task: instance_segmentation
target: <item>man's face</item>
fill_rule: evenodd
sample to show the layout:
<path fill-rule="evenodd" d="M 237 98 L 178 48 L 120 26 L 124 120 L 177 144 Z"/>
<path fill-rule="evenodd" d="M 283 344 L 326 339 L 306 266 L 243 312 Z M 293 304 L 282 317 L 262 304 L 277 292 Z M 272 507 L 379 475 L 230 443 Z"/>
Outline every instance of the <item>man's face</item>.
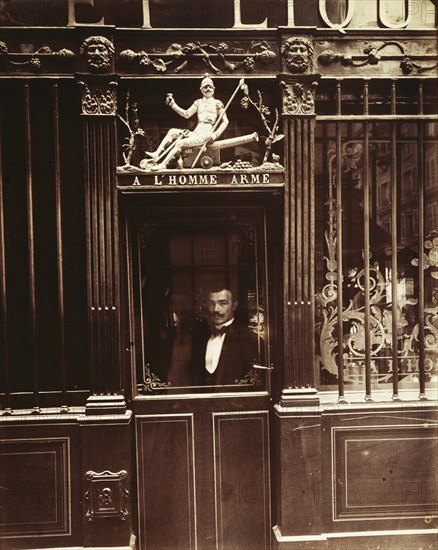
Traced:
<path fill-rule="evenodd" d="M 205 84 L 201 89 L 201 91 L 204 96 L 204 97 L 209 98 L 213 96 L 214 92 L 214 86 L 213 86 L 209 84 Z"/>
<path fill-rule="evenodd" d="M 211 322 L 217 327 L 219 327 L 234 317 L 234 312 L 239 302 L 233 300 L 232 293 L 228 290 L 224 289 L 218 292 L 213 292 L 209 294 L 208 311 Z"/>
<path fill-rule="evenodd" d="M 99 69 L 105 69 L 110 66 L 110 62 L 109 53 L 107 47 L 103 44 L 93 43 L 88 46 L 87 51 L 87 60 L 89 64 L 92 68 Z"/>
<path fill-rule="evenodd" d="M 286 62 L 289 69 L 293 72 L 304 72 L 307 68 L 309 64 L 310 60 L 310 56 L 309 51 L 307 44 L 300 39 L 296 39 L 292 41 L 287 43 L 288 46 L 286 50 Z"/>

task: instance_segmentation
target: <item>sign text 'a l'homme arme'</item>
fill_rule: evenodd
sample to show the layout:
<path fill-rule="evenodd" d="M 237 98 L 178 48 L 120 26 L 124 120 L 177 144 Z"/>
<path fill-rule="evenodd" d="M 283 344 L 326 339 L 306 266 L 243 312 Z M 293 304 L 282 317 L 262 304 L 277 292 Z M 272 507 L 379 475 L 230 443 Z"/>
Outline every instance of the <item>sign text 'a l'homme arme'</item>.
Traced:
<path fill-rule="evenodd" d="M 257 186 L 282 185 L 284 182 L 284 174 L 281 170 L 277 172 L 260 172 L 252 173 L 248 172 L 214 173 L 187 173 L 135 174 L 123 174 L 118 176 L 118 187 L 124 187 L 177 187 L 212 187 L 224 185 L 229 186 Z"/>

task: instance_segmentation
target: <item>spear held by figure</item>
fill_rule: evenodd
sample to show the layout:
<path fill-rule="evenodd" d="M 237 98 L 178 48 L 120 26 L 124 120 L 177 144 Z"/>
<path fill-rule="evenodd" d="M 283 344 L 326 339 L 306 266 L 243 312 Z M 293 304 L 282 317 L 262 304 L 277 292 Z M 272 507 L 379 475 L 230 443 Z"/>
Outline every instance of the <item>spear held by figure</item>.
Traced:
<path fill-rule="evenodd" d="M 155 152 L 145 152 L 149 159 L 145 159 L 139 164 L 142 168 L 155 171 L 165 169 L 170 161 L 181 156 L 184 150 L 200 147 L 200 150 L 192 166 L 195 166 L 208 144 L 217 140 L 225 130 L 229 123 L 226 112 L 237 91 L 243 87 L 245 82 L 241 79 L 225 108 L 222 102 L 214 97 L 215 85 L 207 73 L 201 82 L 200 88 L 203 97 L 197 100 L 187 109 L 181 108 L 176 102 L 171 94 L 167 94 L 166 103 L 179 115 L 188 119 L 197 113 L 198 123 L 193 131 L 183 130 L 176 128 L 171 128 L 159 145 Z"/>
<path fill-rule="evenodd" d="M 228 101 L 225 107 L 218 118 L 213 127 L 213 133 L 215 132 L 221 123 L 231 103 L 239 90 L 242 89 L 244 90 L 247 89 L 243 77 L 239 82 L 236 88 Z M 200 149 L 191 166 L 191 169 L 195 167 L 199 159 L 205 150 L 210 140 L 206 140 L 203 144 Z"/>

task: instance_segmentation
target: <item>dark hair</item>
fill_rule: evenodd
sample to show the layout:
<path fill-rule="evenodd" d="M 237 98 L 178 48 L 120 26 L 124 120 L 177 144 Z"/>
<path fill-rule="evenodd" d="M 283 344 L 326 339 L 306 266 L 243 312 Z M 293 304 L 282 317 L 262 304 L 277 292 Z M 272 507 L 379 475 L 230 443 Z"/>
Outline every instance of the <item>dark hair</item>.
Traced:
<path fill-rule="evenodd" d="M 220 292 L 224 290 L 228 291 L 232 294 L 233 300 L 234 301 L 238 300 L 238 292 L 236 288 L 232 285 L 217 283 L 219 284 L 210 285 L 207 290 L 207 295 L 208 297 L 211 293 L 215 293 Z"/>

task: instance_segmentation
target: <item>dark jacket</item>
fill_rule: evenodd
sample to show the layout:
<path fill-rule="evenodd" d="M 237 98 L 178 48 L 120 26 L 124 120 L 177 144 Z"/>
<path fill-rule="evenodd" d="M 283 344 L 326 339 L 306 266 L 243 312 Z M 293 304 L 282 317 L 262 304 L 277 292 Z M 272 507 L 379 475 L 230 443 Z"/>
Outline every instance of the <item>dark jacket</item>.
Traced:
<path fill-rule="evenodd" d="M 193 363 L 194 381 L 195 385 L 224 385 L 235 384 L 242 380 L 252 367 L 253 363 L 258 363 L 258 355 L 257 336 L 245 326 L 239 325 L 235 321 L 227 328 L 217 368 L 212 375 L 205 369 L 205 356 L 207 344 L 211 334 L 207 323 L 201 323 L 195 332 L 193 346 Z"/>

